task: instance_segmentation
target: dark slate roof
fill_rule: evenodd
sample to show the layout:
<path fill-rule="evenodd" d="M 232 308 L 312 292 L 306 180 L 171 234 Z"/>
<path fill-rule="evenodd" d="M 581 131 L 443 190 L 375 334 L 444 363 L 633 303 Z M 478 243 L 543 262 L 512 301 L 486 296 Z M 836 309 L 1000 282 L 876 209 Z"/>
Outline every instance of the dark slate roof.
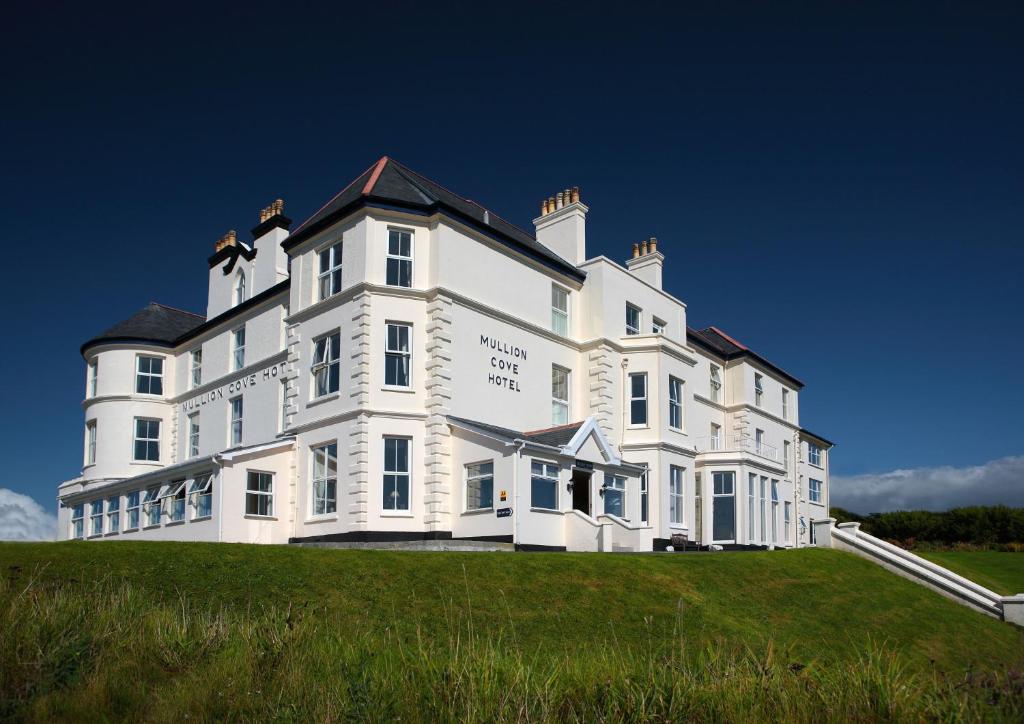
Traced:
<path fill-rule="evenodd" d="M 822 436 L 807 429 L 808 428 L 801 427 L 800 432 L 807 436 L 811 437 L 831 447 L 835 447 L 835 443 Z"/>
<path fill-rule="evenodd" d="M 342 219 L 364 205 L 383 205 L 427 213 L 440 210 L 513 249 L 581 282 L 585 279 L 585 273 L 536 240 L 534 236 L 474 202 L 458 195 L 390 158 L 385 156 L 355 179 L 290 235 L 283 247 L 288 250 L 319 231 Z"/>
<path fill-rule="evenodd" d="M 540 444 L 556 447 L 561 447 L 569 443 L 572 438 L 583 424 L 583 421 L 555 427 L 539 430 L 523 432 L 454 416 L 447 416 L 450 421 L 461 423 L 510 439 L 521 439 Z"/>
<path fill-rule="evenodd" d="M 137 342 L 160 345 L 171 347 L 179 339 L 204 323 L 206 317 L 152 302 L 125 320 L 120 322 L 82 345 L 83 352 L 89 346 L 105 342 Z"/>
<path fill-rule="evenodd" d="M 805 384 L 800 380 L 758 354 L 716 327 L 712 326 L 702 330 L 697 330 L 687 326 L 687 340 L 703 347 L 725 360 L 729 360 L 747 357 L 755 360 L 765 367 L 785 378 L 796 387 L 802 388 Z"/>

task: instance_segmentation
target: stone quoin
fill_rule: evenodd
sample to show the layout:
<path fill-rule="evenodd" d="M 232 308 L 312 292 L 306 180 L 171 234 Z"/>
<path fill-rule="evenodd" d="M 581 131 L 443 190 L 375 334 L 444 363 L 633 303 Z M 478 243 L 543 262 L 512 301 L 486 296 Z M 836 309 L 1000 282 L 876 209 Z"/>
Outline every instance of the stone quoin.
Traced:
<path fill-rule="evenodd" d="M 637 551 L 716 546 L 787 548 L 814 545 L 814 521 L 828 518 L 830 441 L 801 426 L 802 381 L 717 327 L 690 327 L 687 306 L 662 285 L 666 256 L 686 257 L 683 229 L 665 229 L 663 238 L 623 243 L 623 262 L 586 254 L 586 207 L 576 186 L 544 198 L 530 234 L 386 156 L 376 162 L 294 230 L 280 198 L 261 210 L 250 239 L 234 230 L 219 236 L 208 259 L 208 298 L 204 315 L 152 303 L 81 345 L 86 372 L 82 472 L 58 487 L 60 537 L 96 540 L 177 540 L 289 543 L 399 544 L 451 540 L 532 550 Z M 794 360 L 807 352 L 794 340 Z"/>

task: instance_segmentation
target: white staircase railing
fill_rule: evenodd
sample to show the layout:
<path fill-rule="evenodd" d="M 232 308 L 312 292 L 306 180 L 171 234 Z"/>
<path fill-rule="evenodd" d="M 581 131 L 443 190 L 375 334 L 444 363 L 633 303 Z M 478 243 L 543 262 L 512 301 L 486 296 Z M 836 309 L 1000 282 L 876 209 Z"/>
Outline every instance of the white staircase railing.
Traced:
<path fill-rule="evenodd" d="M 860 523 L 844 523 L 836 526 L 833 518 L 814 521 L 815 535 L 818 547 L 829 547 L 852 552 L 879 564 L 897 574 L 926 586 L 955 601 L 991 616 L 1024 626 L 1024 593 L 1013 596 L 1002 596 L 941 566 L 860 530 Z"/>

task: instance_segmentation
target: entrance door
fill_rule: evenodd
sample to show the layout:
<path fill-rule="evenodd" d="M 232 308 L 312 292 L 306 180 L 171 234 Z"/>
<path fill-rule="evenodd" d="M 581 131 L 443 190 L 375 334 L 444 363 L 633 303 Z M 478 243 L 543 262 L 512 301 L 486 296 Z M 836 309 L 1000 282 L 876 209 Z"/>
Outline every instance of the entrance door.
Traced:
<path fill-rule="evenodd" d="M 591 516 L 591 472 L 582 470 L 574 469 L 572 473 L 571 481 L 573 486 L 572 500 L 573 508 Z"/>

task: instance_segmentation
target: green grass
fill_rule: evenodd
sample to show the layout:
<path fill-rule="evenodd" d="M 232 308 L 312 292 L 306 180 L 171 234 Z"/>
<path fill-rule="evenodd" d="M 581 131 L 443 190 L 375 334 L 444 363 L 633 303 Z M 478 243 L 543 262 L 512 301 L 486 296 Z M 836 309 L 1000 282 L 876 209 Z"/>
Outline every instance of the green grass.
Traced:
<path fill-rule="evenodd" d="M 28 719 L 357 719 L 788 720 L 1021 719 L 1024 715 L 1024 682 L 1018 672 L 1024 659 L 1023 631 L 968 610 L 853 555 L 824 550 L 730 554 L 649 555 L 429 553 L 327 550 L 264 546 L 122 542 L 0 545 L 0 718 Z"/>
<path fill-rule="evenodd" d="M 919 555 L 996 592 L 1005 595 L 1024 593 L 1024 554 L 1007 552 L 989 551 L 914 551 Z"/>

